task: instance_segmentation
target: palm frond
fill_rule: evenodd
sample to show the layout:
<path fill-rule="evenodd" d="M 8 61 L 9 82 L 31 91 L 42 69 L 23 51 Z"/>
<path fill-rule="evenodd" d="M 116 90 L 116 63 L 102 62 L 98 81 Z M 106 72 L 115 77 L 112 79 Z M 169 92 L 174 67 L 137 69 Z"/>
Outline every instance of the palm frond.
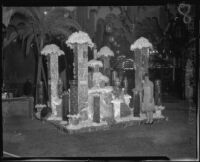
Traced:
<path fill-rule="evenodd" d="M 29 19 L 32 18 L 30 19 L 35 19 L 35 16 L 33 12 L 30 7 L 14 7 L 14 11 L 13 15 L 18 14 L 22 15 L 27 18 Z"/>
<path fill-rule="evenodd" d="M 18 14 L 14 14 L 16 15 L 13 15 L 12 19 L 10 20 L 10 24 L 8 25 L 12 25 L 16 27 L 16 28 L 20 28 L 27 25 L 28 23 L 27 22 L 28 20 L 24 17 Z"/>
<path fill-rule="evenodd" d="M 27 41 L 26 40 L 28 39 L 22 39 L 21 45 L 22 44 L 21 48 L 24 54 L 26 47 L 25 49 Z"/>
<path fill-rule="evenodd" d="M 23 49 L 26 49 L 26 56 L 29 52 L 29 48 L 28 48 L 33 40 L 37 43 L 38 52 L 48 40 L 47 39 L 47 35 L 51 37 L 52 36 L 63 35 L 67 37 L 74 31 L 81 30 L 81 26 L 74 20 L 69 18 L 64 17 L 64 14 L 69 11 L 67 11 L 63 8 L 57 8 L 49 11 L 47 15 L 44 14 L 45 8 L 43 7 L 15 7 L 15 9 L 14 14 L 13 14 L 11 23 L 16 29 L 18 33 L 18 37 L 22 40 L 22 43 Z"/>
<path fill-rule="evenodd" d="M 4 39 L 3 48 L 7 47 L 11 42 L 17 38 L 18 34 L 17 32 L 12 32 L 10 36 L 8 37 L 10 38 L 6 38 Z"/>
<path fill-rule="evenodd" d="M 26 36 L 32 32 L 31 28 L 27 27 L 28 26 L 24 26 L 20 28 L 16 31 L 18 31 L 18 35 L 20 40 L 25 39 Z"/>
<path fill-rule="evenodd" d="M 30 22 L 35 28 L 41 28 L 42 30 L 43 26 L 47 25 L 45 23 L 45 18 L 44 11 L 43 7 L 31 7 L 30 9 L 33 15 L 34 15 L 34 19 L 31 19 Z"/>
<path fill-rule="evenodd" d="M 43 10 L 42 7 L 30 7 L 26 8 L 30 10 L 29 11 L 32 13 L 34 20 L 38 20 L 36 21 L 41 22 L 43 20 L 44 16 Z"/>
<path fill-rule="evenodd" d="M 31 46 L 32 41 L 33 43 L 34 38 L 34 34 L 32 34 L 28 37 L 26 47 L 26 53 L 25 51 L 26 56 L 29 54 Z"/>
<path fill-rule="evenodd" d="M 9 23 L 8 28 L 7 26 L 5 33 L 6 31 L 6 37 L 8 38 L 9 37 L 11 33 L 16 32 L 17 34 L 17 29 L 14 25 L 10 25 Z"/>
<path fill-rule="evenodd" d="M 26 46 L 27 41 L 25 40 L 28 40 L 28 36 L 33 32 L 31 30 L 27 30 L 27 31 L 22 32 L 20 37 L 22 41 L 21 43 L 22 45 L 22 50 L 24 50 Z"/>
<path fill-rule="evenodd" d="M 33 32 L 32 28 L 28 28 L 24 31 L 23 35 L 23 39 L 24 39 L 30 35 L 34 33 Z"/>

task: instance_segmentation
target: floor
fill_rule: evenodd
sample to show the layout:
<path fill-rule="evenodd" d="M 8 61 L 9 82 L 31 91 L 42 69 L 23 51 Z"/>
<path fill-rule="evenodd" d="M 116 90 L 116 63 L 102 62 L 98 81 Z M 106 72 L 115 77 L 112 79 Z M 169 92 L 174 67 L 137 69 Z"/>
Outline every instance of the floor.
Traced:
<path fill-rule="evenodd" d="M 39 121 L 35 119 L 33 120 L 16 117 L 13 117 L 6 120 L 3 133 L 3 150 L 21 157 L 88 157 L 103 157 L 110 156 L 114 157 L 129 156 L 166 156 L 171 159 L 182 159 L 188 158 L 192 159 L 196 158 L 196 140 L 197 136 L 196 131 L 196 123 L 190 124 L 188 122 L 188 108 L 186 102 L 179 100 L 174 100 L 174 102 L 169 100 L 163 104 L 167 107 L 163 114 L 168 117 L 168 121 L 157 123 L 151 127 L 148 125 L 135 125 L 130 127 L 110 130 L 95 132 L 71 135 L 58 131 L 55 127 L 50 124 Z"/>

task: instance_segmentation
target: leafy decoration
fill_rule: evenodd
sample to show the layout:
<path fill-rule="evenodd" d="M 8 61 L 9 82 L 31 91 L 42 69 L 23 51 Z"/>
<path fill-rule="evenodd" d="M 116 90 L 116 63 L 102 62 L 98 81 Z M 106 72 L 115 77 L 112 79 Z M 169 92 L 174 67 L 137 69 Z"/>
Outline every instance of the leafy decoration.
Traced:
<path fill-rule="evenodd" d="M 11 36 L 13 37 L 8 37 L 10 34 L 17 31 L 17 36 L 22 42 L 22 47 L 26 49 L 24 54 L 28 55 L 30 51 L 30 44 L 35 42 L 36 44 L 37 42 L 38 53 L 42 49 L 44 45 L 49 43 L 49 37 L 55 37 L 63 34 L 66 39 L 73 31 L 77 31 L 81 29 L 80 25 L 74 20 L 68 17 L 64 16 L 66 12 L 70 12 L 64 8 L 60 7 L 51 9 L 45 14 L 46 10 L 45 7 L 12 7 L 13 13 L 10 20 L 10 24 L 8 26 L 7 34 L 8 32 L 4 46 L 5 47 L 11 43 L 13 39 L 15 39 L 14 35 Z M 12 31 L 10 26 L 15 26 L 16 30 L 12 29 Z"/>

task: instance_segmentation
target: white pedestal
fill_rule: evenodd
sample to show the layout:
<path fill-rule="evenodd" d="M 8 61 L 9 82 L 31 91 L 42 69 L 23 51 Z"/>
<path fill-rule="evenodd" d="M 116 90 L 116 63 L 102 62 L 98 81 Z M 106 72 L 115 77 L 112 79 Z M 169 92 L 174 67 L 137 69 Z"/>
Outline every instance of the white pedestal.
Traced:
<path fill-rule="evenodd" d="M 125 103 L 129 106 L 130 101 L 131 97 L 130 95 L 124 95 Z"/>
<path fill-rule="evenodd" d="M 112 100 L 111 103 L 113 103 L 114 107 L 114 116 L 115 118 L 119 118 L 120 116 L 120 106 L 122 102 L 121 100 Z"/>

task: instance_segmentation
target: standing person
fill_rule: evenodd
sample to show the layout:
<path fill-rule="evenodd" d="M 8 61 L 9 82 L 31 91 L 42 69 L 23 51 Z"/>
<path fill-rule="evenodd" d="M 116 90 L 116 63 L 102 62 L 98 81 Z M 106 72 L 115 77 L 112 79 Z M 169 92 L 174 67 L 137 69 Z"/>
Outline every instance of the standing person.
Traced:
<path fill-rule="evenodd" d="M 147 119 L 146 124 L 153 124 L 153 111 L 155 110 L 154 99 L 153 95 L 154 93 L 154 87 L 153 82 L 149 80 L 149 76 L 146 72 L 144 75 L 144 80 L 142 90 L 142 111 L 146 113 Z"/>

